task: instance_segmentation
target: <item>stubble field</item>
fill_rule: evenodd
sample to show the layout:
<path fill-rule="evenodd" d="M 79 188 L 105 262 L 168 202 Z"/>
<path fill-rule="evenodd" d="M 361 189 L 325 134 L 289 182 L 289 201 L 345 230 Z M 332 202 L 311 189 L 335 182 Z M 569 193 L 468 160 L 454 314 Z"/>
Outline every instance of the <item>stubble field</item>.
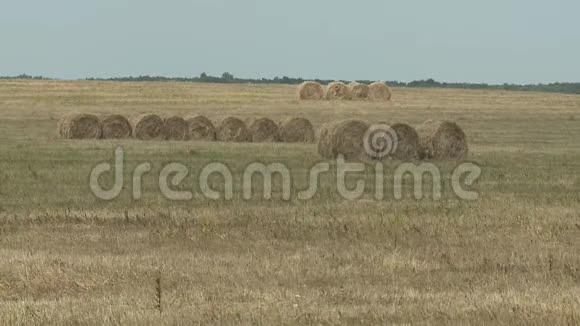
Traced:
<path fill-rule="evenodd" d="M 0 324 L 112 324 L 117 325 L 264 324 L 520 324 L 580 324 L 580 96 L 555 94 L 431 89 L 394 89 L 393 103 L 351 102 L 297 102 L 293 86 L 223 85 L 176 83 L 122 83 L 87 81 L 0 81 Z M 466 132 L 471 146 L 469 160 L 482 167 L 483 174 L 475 186 L 481 197 L 476 202 L 462 201 L 447 192 L 441 201 L 412 199 L 410 190 L 404 200 L 373 200 L 370 186 L 364 199 L 352 202 L 340 199 L 330 177 L 324 178 L 314 200 L 279 200 L 280 189 L 275 186 L 273 200 L 241 200 L 241 185 L 236 186 L 233 201 L 200 199 L 178 202 L 165 199 L 157 184 L 160 169 L 169 162 L 185 163 L 193 174 L 180 186 L 187 190 L 195 186 L 195 174 L 208 162 L 222 162 L 238 176 L 250 162 L 283 162 L 292 172 L 298 190 L 306 185 L 310 167 L 321 161 L 314 145 L 119 141 L 67 141 L 56 138 L 57 119 L 70 112 L 139 114 L 148 112 L 187 115 L 198 113 L 214 118 L 231 115 L 243 118 L 266 116 L 278 120 L 292 116 L 305 116 L 318 128 L 326 121 L 355 118 L 371 121 L 400 121 L 415 125 L 429 119 L 456 120 Z M 88 182 L 91 169 L 102 161 L 112 162 L 115 147 L 124 147 L 126 158 L 125 190 L 113 201 L 102 201 L 92 194 Z M 143 162 L 150 162 L 154 169 L 144 180 L 142 200 L 132 200 L 131 169 Z M 458 162 L 434 162 L 447 174 Z M 369 173 L 357 175 L 373 185 Z"/>

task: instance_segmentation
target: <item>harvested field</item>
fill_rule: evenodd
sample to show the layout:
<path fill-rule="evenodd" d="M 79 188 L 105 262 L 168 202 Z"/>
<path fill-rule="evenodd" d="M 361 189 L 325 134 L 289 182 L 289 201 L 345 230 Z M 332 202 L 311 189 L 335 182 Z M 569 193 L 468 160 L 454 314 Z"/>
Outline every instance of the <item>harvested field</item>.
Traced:
<path fill-rule="evenodd" d="M 0 269 L 0 325 L 51 325 L 90 324 L 127 325 L 224 324 L 328 324 L 575 325 L 579 323 L 580 219 L 580 96 L 544 93 L 475 90 L 394 88 L 391 101 L 296 101 L 296 85 L 199 84 L 170 82 L 148 83 L 85 81 L 1 80 L 0 85 Z M 461 161 L 433 159 L 427 163 L 437 166 L 444 181 L 442 200 L 431 200 L 431 183 L 425 184 L 424 199 L 415 200 L 413 176 L 405 175 L 402 199 L 394 199 L 394 173 L 401 161 L 365 161 L 363 172 L 346 172 L 345 189 L 355 193 L 359 181 L 365 182 L 362 198 L 350 201 L 338 193 L 336 162 L 311 183 L 312 168 L 324 162 L 313 143 L 166 142 L 162 141 L 63 139 L 54 133 L 60 119 L 71 112 L 103 116 L 115 113 L 129 118 L 144 112 L 179 116 L 202 115 L 206 117 L 230 116 L 240 118 L 267 117 L 277 122 L 292 116 L 304 117 L 318 130 L 328 122 L 348 120 L 400 122 L 416 127 L 428 120 L 456 122 L 469 142 L 468 161 L 483 168 L 481 178 L 467 189 L 480 193 L 477 201 L 462 200 L 452 192 L 451 176 Z M 256 161 L 265 164 L 284 163 L 293 180 L 290 201 L 283 198 L 283 178 L 279 172 L 272 174 L 271 200 L 264 199 L 264 176 L 256 174 L 251 185 L 240 183 L 248 166 Z M 98 178 L 105 191 L 115 186 L 115 150 L 124 149 L 122 192 L 114 200 L 99 200 L 89 186 L 90 171 L 103 162 L 112 166 Z M 166 180 L 169 191 L 193 191 L 192 200 L 170 200 L 160 191 L 160 171 L 171 162 L 185 165 L 189 173 L 180 184 L 173 174 Z M 217 170 L 227 165 L 234 181 L 231 200 L 225 199 L 225 176 L 217 172 L 208 176 L 207 187 L 200 186 L 201 172 L 208 166 Z M 142 163 L 150 163 L 152 170 L 142 175 L 141 199 L 134 199 L 134 173 Z M 377 196 L 375 164 L 385 166 L 384 199 Z M 311 199 L 300 199 L 299 193 L 317 185 Z M 203 196 L 212 189 L 223 195 L 214 201 Z M 243 199 L 243 189 L 255 190 L 251 199 Z"/>

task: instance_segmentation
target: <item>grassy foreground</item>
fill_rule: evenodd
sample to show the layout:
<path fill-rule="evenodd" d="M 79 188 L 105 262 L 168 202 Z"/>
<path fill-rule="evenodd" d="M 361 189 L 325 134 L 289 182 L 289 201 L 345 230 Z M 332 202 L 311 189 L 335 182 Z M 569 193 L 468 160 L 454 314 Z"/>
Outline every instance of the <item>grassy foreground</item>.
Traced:
<path fill-rule="evenodd" d="M 200 324 L 484 324 L 580 324 L 580 96 L 552 94 L 428 89 L 394 89 L 395 98 L 392 104 L 349 102 L 298 103 L 294 98 L 294 88 L 288 86 L 216 85 L 173 83 L 62 82 L 54 81 L 0 81 L 0 324 L 120 324 L 181 325 Z M 195 175 L 207 162 L 225 162 L 238 178 L 246 165 L 255 161 L 285 163 L 291 170 L 298 188 L 305 186 L 309 168 L 320 161 L 314 145 L 197 143 L 120 141 L 64 141 L 56 138 L 56 122 L 63 114 L 74 111 L 97 113 L 118 112 L 129 115 L 146 112 L 187 114 L 202 113 L 214 118 L 229 115 L 241 117 L 267 116 L 276 119 L 297 115 L 311 119 L 316 126 L 333 119 L 356 118 L 372 121 L 401 121 L 416 125 L 428 119 L 452 119 L 465 129 L 471 144 L 470 160 L 482 166 L 483 174 L 476 186 L 481 198 L 473 202 L 460 201 L 447 192 L 442 201 L 403 199 L 371 200 L 371 188 L 364 199 L 353 203 L 338 198 L 330 178 L 322 179 L 320 192 L 311 201 L 279 200 L 280 189 L 275 187 L 273 200 L 241 200 L 239 186 L 232 201 L 214 201 L 198 198 L 180 203 L 163 198 L 156 182 L 161 168 L 168 162 L 183 162 Z M 150 161 L 154 170 L 144 178 L 143 199 L 132 201 L 130 180 L 119 198 L 109 202 L 96 199 L 88 187 L 89 171 L 100 162 L 111 161 L 116 146 L 126 149 L 127 179 L 133 166 Z M 195 187 L 195 178 L 189 177 L 182 186 L 184 190 Z M 436 162 L 445 171 L 450 171 L 456 163 Z M 369 174 L 362 175 L 371 184 Z"/>

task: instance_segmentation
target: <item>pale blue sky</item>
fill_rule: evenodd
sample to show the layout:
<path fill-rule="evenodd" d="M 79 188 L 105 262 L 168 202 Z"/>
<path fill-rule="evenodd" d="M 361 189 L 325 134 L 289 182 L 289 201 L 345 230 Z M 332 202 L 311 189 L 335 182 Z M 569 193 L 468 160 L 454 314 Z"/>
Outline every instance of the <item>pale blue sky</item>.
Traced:
<path fill-rule="evenodd" d="M 133 75 L 196 76 L 203 72 L 217 76 L 226 70 L 240 77 L 269 77 L 286 75 L 294 77 L 336 79 L 366 79 L 407 81 L 430 78 L 451 82 L 526 83 L 580 81 L 580 0 L 491 0 L 483 1 L 461 0 L 348 0 L 168 0 L 162 1 L 138 0 L 0 0 L 0 75 L 15 75 L 23 73 L 60 78 L 108 77 Z"/>

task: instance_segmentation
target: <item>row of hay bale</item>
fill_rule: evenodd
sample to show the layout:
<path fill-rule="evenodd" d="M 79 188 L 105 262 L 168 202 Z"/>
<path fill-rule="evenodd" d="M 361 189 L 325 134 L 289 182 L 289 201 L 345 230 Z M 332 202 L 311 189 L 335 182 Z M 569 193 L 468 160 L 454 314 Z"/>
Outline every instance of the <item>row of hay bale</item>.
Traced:
<path fill-rule="evenodd" d="M 330 83 L 324 88 L 320 83 L 313 81 L 306 81 L 298 86 L 298 100 L 305 100 L 361 100 L 386 101 L 391 101 L 392 93 L 389 87 L 383 82 L 374 82 L 369 85 L 357 82 L 353 82 L 347 85 L 344 83 L 339 81 Z"/>
<path fill-rule="evenodd" d="M 58 127 L 58 133 L 61 138 L 70 139 L 120 139 L 133 138 L 141 140 L 168 140 L 183 141 L 187 140 L 200 141 L 245 142 L 277 142 L 300 143 L 313 143 L 315 139 L 315 131 L 310 121 L 304 118 L 290 118 L 277 123 L 268 118 L 249 119 L 244 121 L 235 117 L 228 117 L 220 120 L 214 124 L 209 118 L 199 115 L 187 118 L 176 116 L 162 117 L 155 114 L 144 114 L 128 119 L 121 115 L 111 115 L 100 117 L 90 114 L 70 114 L 61 120 Z"/>
<path fill-rule="evenodd" d="M 346 159 L 353 160 L 380 159 L 411 160 L 462 160 L 466 158 L 468 153 L 468 145 L 466 135 L 459 125 L 453 122 L 445 121 L 428 121 L 416 128 L 404 123 L 395 123 L 391 124 L 383 123 L 374 126 L 380 125 L 382 130 L 385 126 L 396 134 L 394 138 L 396 145 L 388 143 L 394 139 L 374 139 L 369 136 L 369 130 L 374 127 L 365 121 L 357 120 L 346 120 L 326 124 L 321 128 L 318 144 L 318 152 L 323 158 L 334 159 L 341 155 Z M 390 151 L 385 156 L 373 155 L 377 153 L 383 153 L 385 146 L 392 146 Z M 385 138 L 389 135 L 384 133 Z"/>
<path fill-rule="evenodd" d="M 91 114 L 75 114 L 64 117 L 59 123 L 58 132 L 63 139 L 116 139 L 133 138 L 143 140 L 185 140 L 235 142 L 257 142 L 313 143 L 316 137 L 313 125 L 306 118 L 291 118 L 278 123 L 268 118 L 249 119 L 245 121 L 234 117 L 226 117 L 215 124 L 208 118 L 200 115 L 184 119 L 176 116 L 162 118 L 155 114 L 145 114 L 129 119 L 121 115 L 109 115 L 101 118 Z M 375 159 L 380 156 L 372 154 L 384 152 L 386 146 L 392 146 L 392 151 L 379 158 L 402 160 L 433 159 L 444 160 L 464 160 L 469 152 L 465 133 L 456 123 L 447 121 L 428 121 L 416 128 L 404 123 L 381 123 L 372 125 L 362 120 L 346 120 L 325 124 L 320 130 L 318 140 L 318 152 L 324 158 L 333 159 L 341 155 L 348 159 Z M 376 140 L 370 132 L 374 126 L 381 126 L 378 131 L 383 133 Z M 385 128 L 394 133 L 393 139 L 388 139 L 388 133 L 384 133 Z M 389 141 L 396 142 L 394 146 Z"/>

